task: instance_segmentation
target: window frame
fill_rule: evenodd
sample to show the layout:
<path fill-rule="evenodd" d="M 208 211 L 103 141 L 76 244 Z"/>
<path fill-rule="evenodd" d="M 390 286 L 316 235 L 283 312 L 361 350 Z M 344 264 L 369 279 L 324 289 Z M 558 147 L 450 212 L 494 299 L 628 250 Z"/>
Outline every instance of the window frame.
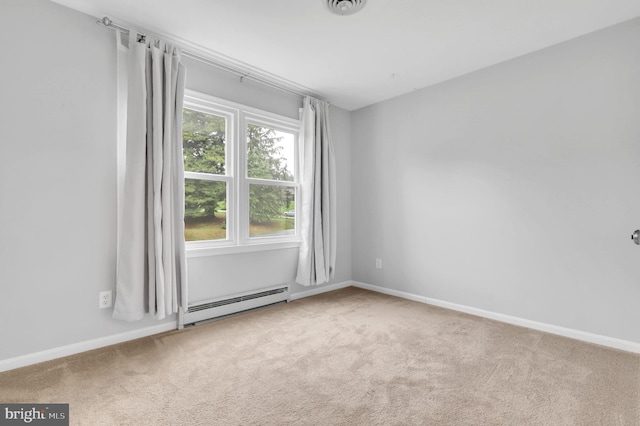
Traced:
<path fill-rule="evenodd" d="M 259 236 L 250 237 L 249 206 L 249 189 L 251 184 L 264 184 L 291 187 L 294 191 L 296 204 L 300 199 L 301 157 L 299 131 L 301 121 L 287 117 L 211 96 L 191 90 L 185 90 L 184 108 L 208 114 L 223 116 L 226 120 L 225 175 L 190 172 L 185 171 L 185 179 L 197 179 L 226 182 L 227 188 L 227 238 L 218 240 L 185 241 L 187 258 L 215 255 L 299 247 L 300 241 L 299 206 L 296 206 L 294 235 L 268 236 L 263 237 Z M 266 179 L 249 178 L 247 167 L 247 128 L 250 123 L 279 131 L 294 134 L 294 181 L 281 181 Z"/>
<path fill-rule="evenodd" d="M 290 236 L 285 235 L 281 236 L 255 237 L 251 237 L 249 229 L 250 224 L 249 215 L 249 207 L 250 185 L 255 184 L 270 185 L 294 188 L 295 200 L 299 201 L 300 191 L 299 130 L 299 120 L 295 126 L 288 120 L 280 120 L 281 117 L 275 118 L 252 112 L 245 112 L 242 115 L 242 121 L 241 133 L 239 137 L 243 143 L 241 149 L 240 162 L 244 167 L 242 171 L 243 174 L 242 185 L 240 192 L 242 199 L 240 200 L 243 208 L 240 212 L 241 226 L 241 238 L 244 238 L 243 243 L 247 245 L 277 242 Z M 284 181 L 269 179 L 251 178 L 248 176 L 247 161 L 247 138 L 246 133 L 247 129 L 250 124 L 266 127 L 274 130 L 293 134 L 294 138 L 294 177 L 293 181 Z M 294 237 L 299 237 L 299 233 L 298 209 L 296 207 Z"/>

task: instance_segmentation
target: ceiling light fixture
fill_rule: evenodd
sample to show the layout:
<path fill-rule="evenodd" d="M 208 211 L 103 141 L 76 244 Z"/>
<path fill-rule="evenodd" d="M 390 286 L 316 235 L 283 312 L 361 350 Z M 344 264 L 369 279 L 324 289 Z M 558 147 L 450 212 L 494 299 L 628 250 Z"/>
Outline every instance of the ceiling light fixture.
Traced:
<path fill-rule="evenodd" d="M 330 12 L 339 15 L 348 15 L 353 14 L 361 10 L 366 4 L 367 0 L 323 0 L 323 1 Z"/>

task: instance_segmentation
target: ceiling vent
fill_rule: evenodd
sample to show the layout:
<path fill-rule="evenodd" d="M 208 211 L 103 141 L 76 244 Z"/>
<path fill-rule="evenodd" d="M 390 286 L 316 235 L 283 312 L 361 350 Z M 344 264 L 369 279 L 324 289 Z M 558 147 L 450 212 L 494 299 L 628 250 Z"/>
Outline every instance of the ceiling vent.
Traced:
<path fill-rule="evenodd" d="M 339 15 L 348 15 L 353 14 L 361 10 L 366 4 L 367 0 L 323 0 L 327 8 L 333 13 Z"/>

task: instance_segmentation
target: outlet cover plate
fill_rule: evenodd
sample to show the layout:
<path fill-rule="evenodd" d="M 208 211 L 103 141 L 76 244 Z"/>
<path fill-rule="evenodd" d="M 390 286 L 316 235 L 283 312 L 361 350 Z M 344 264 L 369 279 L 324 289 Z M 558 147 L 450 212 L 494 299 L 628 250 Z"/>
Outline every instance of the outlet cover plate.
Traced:
<path fill-rule="evenodd" d="M 99 308 L 101 309 L 110 308 L 112 305 L 112 291 L 103 291 L 99 293 Z"/>

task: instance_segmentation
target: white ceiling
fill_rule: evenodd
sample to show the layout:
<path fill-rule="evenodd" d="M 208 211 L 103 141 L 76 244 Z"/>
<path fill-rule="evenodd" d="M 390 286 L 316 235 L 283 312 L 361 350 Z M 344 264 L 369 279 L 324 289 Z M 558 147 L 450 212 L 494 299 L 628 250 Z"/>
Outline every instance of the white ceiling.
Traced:
<path fill-rule="evenodd" d="M 337 16 L 329 13 L 320 0 L 52 0 L 98 17 L 108 16 L 115 21 L 137 26 L 182 42 L 189 46 L 202 48 L 222 58 L 227 57 L 247 66 L 258 74 L 276 76 L 294 84 L 301 90 L 314 93 L 345 109 L 352 110 L 434 84 L 640 16 L 640 0 L 370 0 L 359 14 L 348 16 Z"/>

